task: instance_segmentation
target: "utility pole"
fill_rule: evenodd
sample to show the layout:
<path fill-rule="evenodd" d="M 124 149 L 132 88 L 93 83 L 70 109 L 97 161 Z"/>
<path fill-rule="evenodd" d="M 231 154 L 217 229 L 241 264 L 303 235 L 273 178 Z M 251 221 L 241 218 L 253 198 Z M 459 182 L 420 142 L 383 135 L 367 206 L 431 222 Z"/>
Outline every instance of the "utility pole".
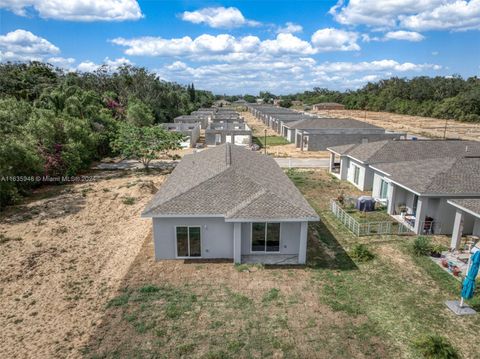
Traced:
<path fill-rule="evenodd" d="M 266 156 L 267 152 L 267 128 L 265 128 L 264 131 L 264 153 Z"/>
<path fill-rule="evenodd" d="M 448 120 L 446 117 L 445 121 L 444 134 L 443 139 L 446 140 L 446 136 L 447 128 Z"/>

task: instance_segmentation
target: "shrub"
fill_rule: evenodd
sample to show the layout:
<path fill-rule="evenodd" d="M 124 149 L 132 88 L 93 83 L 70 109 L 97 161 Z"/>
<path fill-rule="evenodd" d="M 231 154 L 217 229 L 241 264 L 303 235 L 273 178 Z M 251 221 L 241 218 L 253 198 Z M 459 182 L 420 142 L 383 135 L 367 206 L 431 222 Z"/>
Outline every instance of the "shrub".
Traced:
<path fill-rule="evenodd" d="M 147 285 L 139 289 L 139 292 L 142 293 L 155 293 L 160 291 L 160 288 L 156 286 L 152 285 Z"/>
<path fill-rule="evenodd" d="M 363 244 L 355 244 L 353 248 L 350 253 L 351 257 L 352 257 L 357 260 L 360 261 L 364 262 L 372 260 L 375 257 L 373 253 L 369 250 L 367 246 Z"/>
<path fill-rule="evenodd" d="M 415 342 L 415 346 L 425 359 L 455 359 L 460 358 L 456 350 L 444 337 L 437 335 L 428 335 L 420 338 Z"/>
<path fill-rule="evenodd" d="M 122 202 L 124 203 L 122 204 L 129 205 L 133 205 L 135 202 L 135 198 L 131 197 L 126 197 L 124 198 L 123 198 Z"/>
<path fill-rule="evenodd" d="M 278 299 L 280 291 L 280 290 L 276 288 L 272 288 L 272 289 L 265 293 L 265 294 L 262 299 L 262 302 L 267 303 L 265 302 L 270 302 L 275 300 Z"/>
<path fill-rule="evenodd" d="M 412 245 L 412 250 L 415 256 L 425 256 L 430 254 L 432 250 L 432 246 L 431 241 L 429 238 L 420 236 L 420 237 L 415 238 L 415 239 Z"/>

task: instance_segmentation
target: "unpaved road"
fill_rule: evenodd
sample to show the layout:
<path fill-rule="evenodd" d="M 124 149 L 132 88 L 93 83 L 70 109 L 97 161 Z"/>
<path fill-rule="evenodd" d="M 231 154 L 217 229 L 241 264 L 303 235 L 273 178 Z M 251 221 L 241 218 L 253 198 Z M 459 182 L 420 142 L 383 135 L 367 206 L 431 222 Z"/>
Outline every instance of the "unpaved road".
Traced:
<path fill-rule="evenodd" d="M 163 181 L 166 175 L 153 172 L 148 175 L 126 171 L 94 172 L 98 177 L 95 181 L 61 186 L 44 186 L 26 204 L 15 206 L 0 215 L 0 358 L 76 358 L 82 356 L 81 350 L 100 321 L 107 302 L 117 290 L 130 265 L 137 255 L 151 227 L 151 222 L 139 217 L 143 207 Z"/>

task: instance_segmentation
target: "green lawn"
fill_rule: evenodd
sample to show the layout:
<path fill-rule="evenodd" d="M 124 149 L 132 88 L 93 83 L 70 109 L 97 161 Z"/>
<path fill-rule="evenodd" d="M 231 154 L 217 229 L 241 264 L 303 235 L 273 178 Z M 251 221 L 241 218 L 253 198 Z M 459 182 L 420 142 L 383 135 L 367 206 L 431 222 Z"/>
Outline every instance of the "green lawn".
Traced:
<path fill-rule="evenodd" d="M 230 263 L 209 263 L 153 262 L 151 241 L 147 241 L 124 281 L 123 289 L 108 305 L 103 319 L 84 351 L 85 357 L 194 358 L 422 358 L 414 343 L 423 334 L 437 334 L 449 341 L 464 358 L 480 358 L 480 353 L 474 343 L 478 340 L 479 317 L 456 317 L 445 308 L 444 301 L 458 297 L 460 283 L 427 258 L 412 256 L 410 249 L 411 237 L 383 236 L 355 238 L 328 211 L 328 200 L 341 193 L 358 194 L 348 183 L 340 182 L 323 171 L 301 171 L 289 170 L 288 174 L 321 216 L 321 222 L 310 224 L 307 263 L 305 268 L 291 267 L 234 266 Z M 375 256 L 370 262 L 357 262 L 348 255 L 356 243 L 364 243 Z M 478 297 L 471 302 L 480 311 L 480 301 Z"/>
<path fill-rule="evenodd" d="M 270 146 L 275 146 L 288 144 L 291 143 L 284 138 L 285 137 L 277 136 L 268 136 L 266 137 L 267 141 L 267 147 Z M 265 145 L 265 137 L 263 136 L 257 136 L 259 137 L 254 136 L 253 138 L 253 142 L 257 144 L 261 147 L 263 148 Z"/>

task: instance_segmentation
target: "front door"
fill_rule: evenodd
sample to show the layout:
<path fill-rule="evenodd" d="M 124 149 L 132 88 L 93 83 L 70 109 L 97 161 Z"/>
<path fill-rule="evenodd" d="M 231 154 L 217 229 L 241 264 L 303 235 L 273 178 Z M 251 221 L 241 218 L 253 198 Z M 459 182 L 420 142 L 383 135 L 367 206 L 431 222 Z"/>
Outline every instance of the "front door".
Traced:
<path fill-rule="evenodd" d="M 201 257 L 201 226 L 176 226 L 176 243 L 177 257 L 181 258 L 196 257 Z"/>

